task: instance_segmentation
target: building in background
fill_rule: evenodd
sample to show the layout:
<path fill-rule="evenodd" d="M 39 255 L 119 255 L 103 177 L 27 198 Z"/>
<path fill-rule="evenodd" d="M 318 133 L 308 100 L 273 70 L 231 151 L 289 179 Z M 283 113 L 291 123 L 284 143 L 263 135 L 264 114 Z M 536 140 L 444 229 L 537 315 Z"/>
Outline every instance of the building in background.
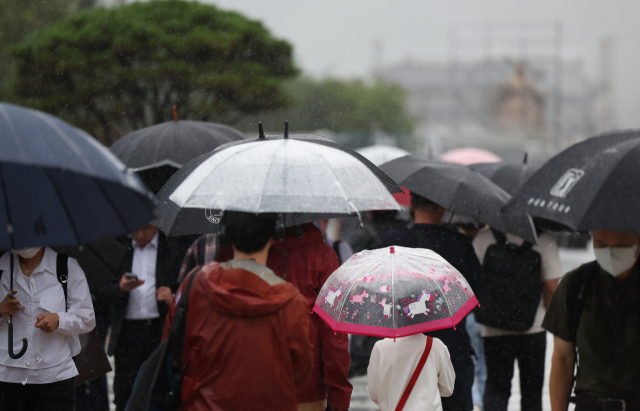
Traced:
<path fill-rule="evenodd" d="M 610 101 L 609 72 L 603 69 L 602 79 L 592 80 L 586 74 L 582 59 L 564 59 L 562 49 L 562 25 L 558 23 L 485 23 L 478 25 L 472 24 L 451 28 L 451 56 L 448 62 L 423 62 L 407 61 L 390 66 L 373 68 L 375 77 L 402 86 L 408 93 L 407 109 L 419 122 L 417 132 L 425 147 L 425 154 L 434 157 L 445 151 L 466 146 L 485 148 L 510 161 L 520 161 L 525 151 L 535 160 L 543 160 L 564 147 L 602 131 L 615 127 L 613 108 L 605 101 Z M 603 59 L 611 60 L 610 43 L 609 48 L 603 47 Z"/>

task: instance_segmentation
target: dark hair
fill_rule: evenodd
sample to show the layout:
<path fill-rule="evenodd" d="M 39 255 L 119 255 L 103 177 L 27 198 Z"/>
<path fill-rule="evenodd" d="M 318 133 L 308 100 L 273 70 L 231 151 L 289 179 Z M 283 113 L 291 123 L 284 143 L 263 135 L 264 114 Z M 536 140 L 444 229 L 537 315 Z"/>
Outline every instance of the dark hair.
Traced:
<path fill-rule="evenodd" d="M 411 198 L 411 202 L 415 208 L 421 209 L 425 209 L 432 212 L 436 212 L 440 210 L 442 206 L 420 195 L 413 192 L 410 193 Z"/>
<path fill-rule="evenodd" d="M 264 213 L 258 214 L 234 211 L 225 211 L 222 220 L 226 234 L 229 240 L 238 251 L 249 254 L 254 253 L 263 249 L 270 238 L 274 236 L 277 217 L 276 213 Z"/>

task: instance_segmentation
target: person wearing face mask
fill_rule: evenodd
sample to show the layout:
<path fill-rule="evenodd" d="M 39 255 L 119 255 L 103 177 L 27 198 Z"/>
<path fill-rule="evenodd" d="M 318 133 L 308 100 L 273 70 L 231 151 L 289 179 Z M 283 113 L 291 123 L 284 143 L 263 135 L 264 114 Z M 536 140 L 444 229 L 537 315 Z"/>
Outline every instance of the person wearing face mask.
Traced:
<path fill-rule="evenodd" d="M 608 410 L 640 411 L 640 350 L 637 345 L 640 340 L 640 268 L 637 262 L 640 251 L 640 235 L 618 231 L 596 230 L 591 233 L 596 261 L 584 265 L 566 275 L 560 283 L 553 297 L 542 326 L 554 335 L 554 349 L 549 383 L 552 411 L 566 411 L 570 401 L 576 404 L 575 411 Z M 577 364 L 574 383 L 574 368 Z"/>
<path fill-rule="evenodd" d="M 74 411 L 75 391 L 75 377 L 79 374 L 73 359 L 81 350 L 78 335 L 89 332 L 95 327 L 95 316 L 86 277 L 75 259 L 60 255 L 48 247 L 33 247 L 5 253 L 0 259 L 0 288 L 5 296 L 0 304 L 0 410 Z M 22 349 L 22 340 L 26 338 L 29 345 L 24 355 L 18 359 L 12 359 L 7 351 L 8 332 L 7 319 L 13 315 L 14 333 L 14 353 Z M 11 258 L 14 258 L 12 299 L 6 291 L 10 287 Z M 59 278 L 58 269 L 62 263 L 66 264 L 66 277 L 61 273 Z M 66 300 L 61 280 L 67 282 L 67 296 Z"/>

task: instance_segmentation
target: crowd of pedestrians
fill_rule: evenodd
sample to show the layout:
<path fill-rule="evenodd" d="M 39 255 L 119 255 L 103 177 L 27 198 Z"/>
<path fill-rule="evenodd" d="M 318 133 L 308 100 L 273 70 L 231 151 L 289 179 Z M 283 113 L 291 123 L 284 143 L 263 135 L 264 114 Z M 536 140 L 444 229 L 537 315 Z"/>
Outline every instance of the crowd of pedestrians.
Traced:
<path fill-rule="evenodd" d="M 169 238 L 153 224 L 145 224 L 131 234 L 129 250 L 122 256 L 117 279 L 91 295 L 84 273 L 78 262 L 46 247 L 23 248 L 0 256 L 0 280 L 7 294 L 0 304 L 0 320 L 13 315 L 33 348 L 16 363 L 13 348 L 0 345 L 0 408 L 16 410 L 108 409 L 105 377 L 79 389 L 94 393 L 85 397 L 76 390 L 74 380 L 78 374 L 73 358 L 81 351 L 79 336 L 98 326 L 100 336 L 114 360 L 114 402 L 116 411 L 132 410 L 132 398 L 139 394 L 145 366 L 171 336 L 180 335 L 179 351 L 172 351 L 168 366 L 176 365 L 178 388 L 172 400 L 181 411 L 220 410 L 284 410 L 317 411 L 349 409 L 353 390 L 348 378 L 367 373 L 369 396 L 383 410 L 507 410 L 515 364 L 519 368 L 522 411 L 542 411 L 545 372 L 550 372 L 551 407 L 555 411 L 565 411 L 571 401 L 579 411 L 639 410 L 640 357 L 636 355 L 639 336 L 640 290 L 640 235 L 622 231 L 591 230 L 596 260 L 564 275 L 555 238 L 538 225 L 536 243 L 478 222 L 453 224 L 443 221 L 447 209 L 431 198 L 411 191 L 407 223 L 400 213 L 386 211 L 368 214 L 362 227 L 352 227 L 344 220 L 342 240 L 329 238 L 329 219 L 286 227 L 277 213 L 255 213 L 226 210 L 220 217 L 220 234 L 205 234 L 191 243 L 171 246 Z M 401 337 L 350 336 L 333 330 L 327 321 L 311 311 L 331 275 L 364 245 L 370 249 L 402 247 L 432 250 L 460 273 L 481 304 L 452 327 Z M 554 336 L 552 370 L 544 370 L 548 330 Z M 0 328 L 0 340 L 13 339 L 11 326 Z M 332 290 L 331 299 L 340 301 L 341 290 Z M 12 268 L 15 280 L 1 274 Z M 364 304 L 365 293 L 352 303 Z M 388 304 L 371 300 L 386 309 Z M 20 338 L 12 342 L 20 348 Z"/>

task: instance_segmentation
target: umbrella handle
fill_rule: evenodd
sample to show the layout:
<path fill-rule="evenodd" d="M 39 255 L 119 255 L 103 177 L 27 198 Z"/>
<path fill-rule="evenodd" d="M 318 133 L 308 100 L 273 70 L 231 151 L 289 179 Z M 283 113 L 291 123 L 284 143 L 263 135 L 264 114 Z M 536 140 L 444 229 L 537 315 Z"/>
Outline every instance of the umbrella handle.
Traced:
<path fill-rule="evenodd" d="M 13 324 L 10 319 L 10 321 L 8 325 L 8 350 L 9 356 L 13 359 L 18 359 L 22 357 L 25 353 L 27 349 L 28 345 L 28 341 L 25 339 L 22 340 L 23 344 L 22 348 L 18 354 L 14 354 L 13 345 Z"/>

